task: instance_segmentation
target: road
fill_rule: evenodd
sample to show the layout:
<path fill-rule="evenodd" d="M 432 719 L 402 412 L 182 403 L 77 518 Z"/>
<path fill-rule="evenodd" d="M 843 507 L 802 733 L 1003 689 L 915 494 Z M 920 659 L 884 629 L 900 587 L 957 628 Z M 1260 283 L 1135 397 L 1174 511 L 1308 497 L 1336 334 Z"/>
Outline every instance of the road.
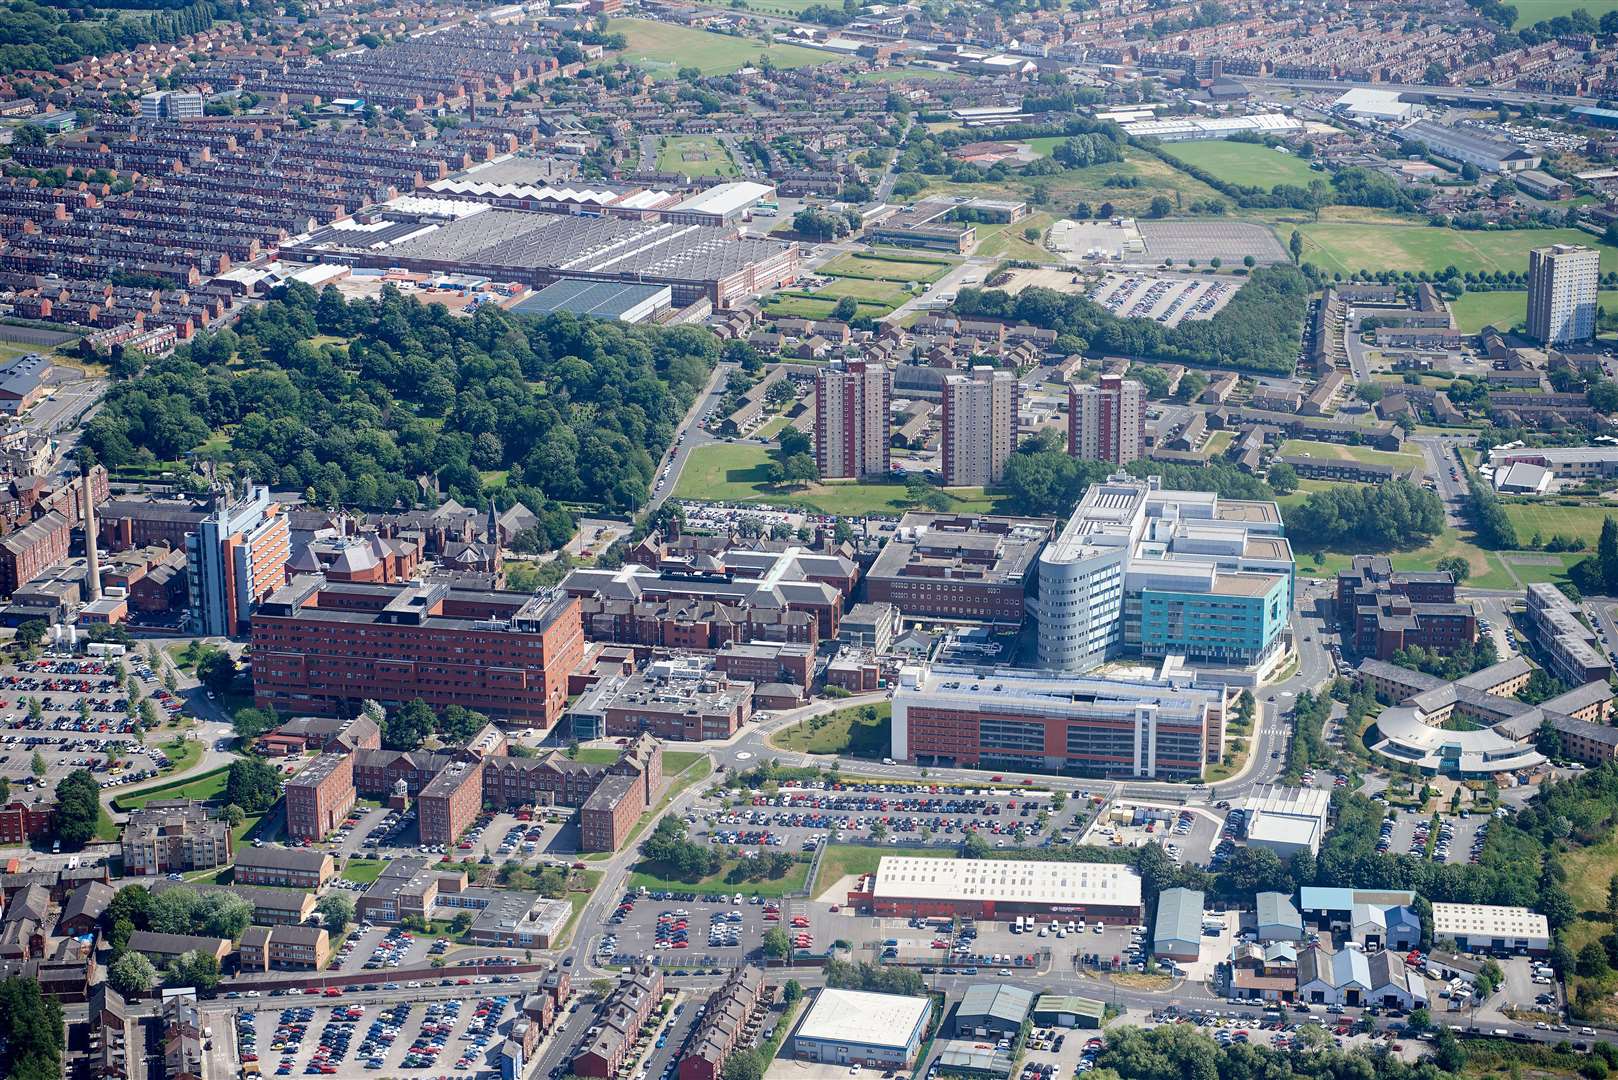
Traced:
<path fill-rule="evenodd" d="M 984 257 L 972 256 L 953 268 L 941 278 L 926 292 L 918 297 L 912 297 L 879 320 L 885 323 L 897 323 L 913 312 L 928 310 L 932 307 L 943 307 L 948 305 L 938 304 L 934 298 L 944 295 L 957 293 L 961 287 L 968 285 L 980 285 L 997 264 L 998 260 Z"/>
<path fill-rule="evenodd" d="M 735 364 L 719 363 L 716 367 L 704 389 L 691 406 L 677 428 L 669 449 L 658 462 L 658 475 L 663 475 L 664 468 L 668 470 L 662 488 L 656 489 L 648 504 L 648 513 L 656 512 L 670 496 L 677 485 L 680 474 L 694 449 L 717 441 L 700 424 L 701 419 L 725 396 L 725 388 L 729 375 L 735 368 Z"/>

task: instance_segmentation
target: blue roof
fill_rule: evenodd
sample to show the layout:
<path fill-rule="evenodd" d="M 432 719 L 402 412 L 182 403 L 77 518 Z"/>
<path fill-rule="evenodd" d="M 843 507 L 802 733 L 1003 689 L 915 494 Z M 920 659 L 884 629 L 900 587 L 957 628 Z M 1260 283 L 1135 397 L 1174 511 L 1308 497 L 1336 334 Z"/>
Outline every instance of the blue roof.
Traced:
<path fill-rule="evenodd" d="M 1592 106 L 1579 106 L 1571 110 L 1574 114 L 1584 115 L 1599 116 L 1612 119 L 1618 119 L 1618 110 L 1604 108 Z"/>
<path fill-rule="evenodd" d="M 1415 893 L 1409 890 L 1350 889 L 1346 888 L 1304 886 L 1299 889 L 1299 909 L 1305 911 L 1331 910 L 1336 911 L 1351 911 L 1357 903 L 1384 908 L 1414 904 Z"/>

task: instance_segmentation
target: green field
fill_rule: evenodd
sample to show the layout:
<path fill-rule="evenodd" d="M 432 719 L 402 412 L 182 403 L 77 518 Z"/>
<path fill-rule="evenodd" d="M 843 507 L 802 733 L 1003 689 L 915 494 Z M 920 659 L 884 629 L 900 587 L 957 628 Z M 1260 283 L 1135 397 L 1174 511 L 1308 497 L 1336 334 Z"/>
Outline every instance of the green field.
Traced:
<path fill-rule="evenodd" d="M 1306 162 L 1289 152 L 1280 152 L 1262 144 L 1213 139 L 1209 140 L 1168 144 L 1165 150 L 1175 159 L 1204 170 L 1219 179 L 1232 184 L 1268 189 L 1277 184 L 1291 184 L 1306 188 L 1311 180 L 1323 178 L 1323 174 L 1315 172 Z"/>
<path fill-rule="evenodd" d="M 839 297 L 833 294 L 822 295 L 795 291 L 775 293 L 764 302 L 763 310 L 772 316 L 805 318 L 815 320 L 826 320 L 831 318 Z M 871 301 L 858 301 L 855 315 L 867 315 L 873 318 L 879 318 L 891 312 L 896 305 Z"/>
<path fill-rule="evenodd" d="M 1286 441 L 1278 448 L 1278 455 L 1305 456 L 1323 460 L 1354 461 L 1364 464 L 1388 465 L 1406 469 L 1425 466 L 1423 455 L 1415 448 L 1393 452 L 1381 451 L 1363 446 L 1354 446 L 1295 439 Z"/>
<path fill-rule="evenodd" d="M 955 858 L 958 852 L 953 847 L 915 847 L 848 845 L 833 845 L 827 847 L 822 857 L 814 888 L 820 890 L 828 888 L 845 876 L 859 876 L 874 873 L 882 856 Z"/>
<path fill-rule="evenodd" d="M 1498 291 L 1494 292 L 1467 292 L 1450 304 L 1458 329 L 1465 333 L 1476 333 L 1488 324 L 1507 329 L 1526 320 L 1526 291 Z M 1604 290 L 1598 294 L 1598 305 L 1608 311 L 1618 310 L 1618 291 Z"/>
<path fill-rule="evenodd" d="M 1184 203 L 1213 198 L 1229 204 L 1229 197 L 1152 154 L 1132 148 L 1125 150 L 1125 160 L 1034 177 L 1024 177 L 1014 172 L 1002 182 L 955 183 L 945 178 L 931 178 L 923 195 L 948 194 L 999 199 L 1018 198 L 1029 202 L 1031 210 L 1041 209 L 1058 213 L 1070 213 L 1077 202 L 1087 202 L 1095 212 L 1105 203 L 1110 203 L 1115 215 L 1142 215 L 1154 196 L 1178 193 Z M 1026 140 L 1046 157 L 1061 138 L 1048 137 Z M 1108 180 L 1139 180 L 1138 187 L 1108 186 Z M 1043 203 L 1034 199 L 1036 185 L 1046 194 Z"/>
<path fill-rule="evenodd" d="M 891 753 L 891 702 L 883 701 L 868 706 L 875 710 L 875 721 L 867 722 L 861 715 L 865 706 L 851 706 L 822 716 L 805 719 L 773 736 L 770 743 L 784 750 L 820 754 L 846 754 L 850 756 L 878 760 Z"/>
<path fill-rule="evenodd" d="M 978 243 L 974 255 L 1040 263 L 1056 261 L 1038 240 L 1030 241 L 1024 235 L 1026 228 L 1036 228 L 1042 238 L 1055 219 L 1048 213 L 1036 212 L 1017 222 L 1008 224 L 979 224 L 975 226 Z"/>
<path fill-rule="evenodd" d="M 363 884 L 374 883 L 380 876 L 387 864 L 387 860 L 374 859 L 360 859 L 356 858 L 349 861 L 340 875 L 342 879 Z"/>
<path fill-rule="evenodd" d="M 114 808 L 123 812 L 143 807 L 150 801 L 160 798 L 183 798 L 205 801 L 219 797 L 225 789 L 228 767 L 221 767 L 185 781 L 150 787 L 113 799 Z"/>
<path fill-rule="evenodd" d="M 801 507 L 828 514 L 857 516 L 870 513 L 897 515 L 912 507 L 906 502 L 906 488 L 900 484 L 836 481 L 778 490 L 768 482 L 766 470 L 772 462 L 764 446 L 737 444 L 714 444 L 692 450 L 673 494 L 675 498 L 697 501 L 752 502 Z M 990 513 L 996 500 L 977 488 L 945 489 L 956 500 L 955 511 Z"/>
<path fill-rule="evenodd" d="M 911 295 L 903 286 L 887 281 L 880 281 L 863 278 L 838 278 L 815 290 L 811 295 L 817 297 L 829 296 L 835 298 L 851 297 L 859 301 L 888 305 L 890 310 L 907 300 Z"/>
<path fill-rule="evenodd" d="M 623 33 L 627 40 L 622 58 L 630 64 L 642 64 L 671 78 L 679 67 L 697 67 L 704 75 L 729 74 L 754 63 L 767 52 L 777 68 L 796 68 L 831 62 L 840 59 L 832 54 L 789 45 L 767 44 L 755 39 L 718 34 L 640 19 L 612 19 L 608 25 L 608 33 Z"/>
<path fill-rule="evenodd" d="M 626 886 L 630 891 L 644 887 L 651 891 L 704 892 L 721 891 L 769 897 L 776 897 L 803 891 L 807 878 L 810 863 L 797 861 L 783 878 L 752 881 L 727 880 L 728 876 L 741 860 L 728 858 L 719 872 L 692 882 L 665 875 L 657 864 L 644 861 L 636 865 Z"/>
<path fill-rule="evenodd" d="M 919 282 L 930 283 L 944 276 L 955 265 L 950 261 L 918 258 L 908 259 L 879 257 L 845 252 L 819 267 L 814 273 L 824 276 L 864 279 L 901 283 Z"/>
<path fill-rule="evenodd" d="M 1557 243 L 1571 243 L 1597 247 L 1600 251 L 1602 272 L 1618 271 L 1618 249 L 1603 245 L 1592 235 L 1576 229 L 1528 229 L 1489 231 L 1465 231 L 1418 224 L 1394 225 L 1383 223 L 1324 222 L 1297 225 L 1279 224 L 1275 231 L 1284 245 L 1295 227 L 1304 239 L 1303 261 L 1311 262 L 1325 270 L 1347 274 L 1357 271 L 1441 271 L 1452 265 L 1461 271 L 1526 271 L 1529 250 Z"/>
<path fill-rule="evenodd" d="M 740 172 L 728 152 L 715 137 L 707 135 L 668 136 L 659 140 L 657 168 L 660 172 L 680 173 L 695 177 L 729 178 L 739 176 Z"/>
<path fill-rule="evenodd" d="M 1512 6 L 1517 10 L 1516 29 L 1541 21 L 1569 14 L 1573 11 L 1582 8 L 1598 21 L 1606 12 L 1618 10 L 1618 0 L 1514 0 Z"/>
<path fill-rule="evenodd" d="M 1590 549 L 1595 549 L 1603 521 L 1607 516 L 1618 518 L 1618 506 L 1559 506 L 1550 504 L 1502 501 L 1502 505 L 1517 531 L 1519 542 L 1525 543 L 1537 532 L 1546 541 L 1556 534 L 1585 539 Z"/>

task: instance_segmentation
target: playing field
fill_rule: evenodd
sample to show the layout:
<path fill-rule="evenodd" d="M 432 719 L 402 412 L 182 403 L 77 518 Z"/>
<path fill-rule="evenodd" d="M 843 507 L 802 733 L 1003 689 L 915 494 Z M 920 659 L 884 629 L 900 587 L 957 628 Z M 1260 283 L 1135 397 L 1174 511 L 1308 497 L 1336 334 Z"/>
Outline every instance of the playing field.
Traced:
<path fill-rule="evenodd" d="M 733 177 L 740 174 L 728 151 L 715 137 L 706 135 L 667 137 L 659 140 L 657 167 L 660 172 L 688 174 L 693 177 Z"/>
<path fill-rule="evenodd" d="M 1290 152 L 1280 152 L 1262 144 L 1214 140 L 1173 143 L 1166 147 L 1167 152 L 1174 158 L 1201 169 L 1228 183 L 1261 188 L 1267 190 L 1277 184 L 1307 185 L 1312 179 L 1323 179 L 1323 174 L 1312 171 L 1308 164 Z"/>
<path fill-rule="evenodd" d="M 1521 28 L 1548 19 L 1570 14 L 1574 10 L 1582 8 L 1598 21 L 1606 12 L 1618 10 L 1618 0 L 1513 0 L 1512 6 L 1517 10 L 1516 28 Z"/>
<path fill-rule="evenodd" d="M 1526 271 L 1528 254 L 1531 249 L 1558 243 L 1585 244 L 1600 249 L 1602 272 L 1618 271 L 1618 250 L 1599 243 L 1595 237 L 1578 229 L 1467 231 L 1413 224 L 1405 225 L 1323 222 L 1295 226 L 1304 239 L 1303 260 L 1329 271 L 1348 273 L 1358 270 L 1441 271 L 1452 265 L 1461 271 Z M 1282 224 L 1275 228 L 1283 244 L 1289 240 L 1294 225 Z"/>
<path fill-rule="evenodd" d="M 772 295 L 763 302 L 764 311 L 774 316 L 816 319 L 830 319 L 840 297 L 833 295 L 825 295 L 796 292 L 780 292 Z M 898 305 L 858 299 L 856 315 L 866 315 L 877 319 L 890 312 Z"/>
<path fill-rule="evenodd" d="M 777 68 L 803 67 L 838 60 L 831 54 L 789 45 L 772 44 L 767 46 L 758 40 L 706 32 L 641 19 L 614 19 L 609 22 L 608 32 L 625 34 L 626 47 L 622 55 L 627 62 L 661 70 L 671 78 L 679 67 L 696 67 L 705 75 L 732 73 L 755 62 L 767 51 Z"/>
<path fill-rule="evenodd" d="M 1389 465 L 1404 469 L 1423 467 L 1424 456 L 1415 448 L 1393 452 L 1382 451 L 1363 446 L 1354 446 L 1305 440 L 1287 440 L 1278 450 L 1278 455 L 1291 456 L 1305 456 L 1323 460 L 1354 461 L 1364 464 Z"/>
<path fill-rule="evenodd" d="M 1466 293 L 1450 304 L 1458 329 L 1465 333 L 1475 333 L 1487 325 L 1508 328 L 1526 319 L 1527 294 L 1523 291 L 1498 291 L 1492 292 Z M 1598 304 L 1609 311 L 1618 310 L 1618 291 L 1605 290 L 1598 294 Z"/>
<path fill-rule="evenodd" d="M 949 271 L 953 263 L 942 260 L 882 258 L 850 253 L 837 256 L 814 271 L 820 275 L 847 278 L 860 278 L 902 283 L 936 281 Z"/>
<path fill-rule="evenodd" d="M 1526 544 L 1537 532 L 1544 541 L 1557 534 L 1586 540 L 1591 551 L 1596 547 L 1603 521 L 1607 516 L 1618 518 L 1618 506 L 1561 506 L 1541 503 L 1519 502 L 1503 502 L 1504 509 L 1514 525 L 1520 543 Z"/>
<path fill-rule="evenodd" d="M 763 446 L 736 444 L 713 444 L 692 451 L 673 493 L 675 498 L 700 501 L 763 502 L 781 506 L 797 506 L 824 513 L 841 515 L 898 514 L 911 507 L 907 503 L 904 485 L 848 482 L 817 483 L 788 489 L 777 489 L 768 482 L 768 470 L 772 460 Z M 994 501 L 979 488 L 950 489 L 949 494 L 956 499 L 954 511 L 991 513 Z"/>

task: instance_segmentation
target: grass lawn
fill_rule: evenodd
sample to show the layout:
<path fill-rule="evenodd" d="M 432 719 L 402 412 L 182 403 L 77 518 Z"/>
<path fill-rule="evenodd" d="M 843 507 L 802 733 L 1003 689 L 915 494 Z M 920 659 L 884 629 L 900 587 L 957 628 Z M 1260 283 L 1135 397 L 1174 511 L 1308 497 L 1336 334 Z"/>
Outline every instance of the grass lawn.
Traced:
<path fill-rule="evenodd" d="M 1528 229 L 1489 231 L 1467 231 L 1429 226 L 1412 221 L 1403 225 L 1329 222 L 1277 225 L 1276 233 L 1284 245 L 1295 227 L 1304 239 L 1303 259 L 1329 271 L 1352 272 L 1357 270 L 1440 271 L 1451 264 L 1461 271 L 1524 271 L 1530 249 L 1558 243 L 1573 243 L 1599 248 L 1602 272 L 1618 270 L 1618 249 L 1601 245 L 1595 236 L 1576 229 Z"/>
<path fill-rule="evenodd" d="M 830 319 L 840 297 L 834 296 L 792 291 L 775 293 L 765 301 L 764 310 L 771 315 L 819 320 Z M 891 312 L 897 305 L 870 301 L 858 301 L 856 313 L 878 318 Z"/>
<path fill-rule="evenodd" d="M 1498 291 L 1490 292 L 1465 293 L 1450 305 L 1458 327 L 1463 333 L 1475 333 L 1488 325 L 1508 328 L 1526 320 L 1526 291 Z M 1618 291 L 1604 290 L 1598 294 L 1598 305 L 1609 311 L 1618 310 Z"/>
<path fill-rule="evenodd" d="M 861 515 L 869 513 L 898 514 L 909 508 L 903 484 L 846 482 L 816 483 L 787 490 L 774 488 L 765 477 L 770 460 L 765 446 L 737 444 L 711 444 L 692 451 L 673 494 L 675 498 L 697 501 L 752 502 L 801 507 L 828 514 Z M 954 509 L 964 512 L 990 512 L 996 500 L 977 488 L 944 489 L 958 501 Z"/>
<path fill-rule="evenodd" d="M 852 756 L 879 760 L 891 753 L 891 702 L 885 701 L 871 704 L 877 715 L 872 723 L 861 720 L 861 713 L 866 706 L 852 706 L 812 719 L 822 725 L 817 728 L 811 726 L 811 720 L 805 720 L 776 734 L 770 742 L 784 750 L 821 754 L 848 754 Z"/>
<path fill-rule="evenodd" d="M 756 437 L 767 440 L 773 439 L 790 424 L 789 418 L 783 415 L 777 415 L 766 422 L 754 433 Z"/>
<path fill-rule="evenodd" d="M 862 73 L 856 76 L 856 81 L 863 83 L 880 83 L 895 82 L 911 79 L 946 81 L 962 80 L 967 77 L 957 73 L 926 67 L 902 67 Z M 824 0 L 814 0 L 818 3 Z"/>
<path fill-rule="evenodd" d="M 754 63 L 767 52 L 777 68 L 796 68 L 832 62 L 840 59 L 832 54 L 791 45 L 767 44 L 755 39 L 731 36 L 684 28 L 665 23 L 636 19 L 612 19 L 608 25 L 608 33 L 623 33 L 627 40 L 622 59 L 632 64 L 643 64 L 655 71 L 660 68 L 671 79 L 680 67 L 697 67 L 704 75 L 729 74 Z"/>
<path fill-rule="evenodd" d="M 597 764 L 610 765 L 617 761 L 620 751 L 615 747 L 581 747 L 574 756 L 574 760 L 587 764 Z"/>
<path fill-rule="evenodd" d="M 1321 178 L 1324 174 L 1314 172 L 1306 162 L 1289 152 L 1280 152 L 1260 144 L 1215 139 L 1203 141 L 1170 144 L 1166 149 L 1172 157 L 1203 170 L 1228 183 L 1261 188 L 1265 190 L 1282 183 L 1307 187 L 1311 180 Z"/>
<path fill-rule="evenodd" d="M 898 306 L 910 297 L 910 293 L 899 283 L 859 278 L 836 278 L 810 295 L 817 297 L 832 297 L 837 299 L 851 297 L 858 301 L 887 305 L 890 309 Z"/>
<path fill-rule="evenodd" d="M 1391 452 L 1377 450 L 1367 447 L 1295 439 L 1286 441 L 1278 450 L 1278 455 L 1303 456 L 1332 461 L 1354 461 L 1363 464 L 1389 465 L 1405 469 L 1423 467 L 1425 458 L 1419 451 L 1414 449 Z"/>
<path fill-rule="evenodd" d="M 1048 213 L 1036 212 L 1017 222 L 1008 224 L 976 224 L 978 245 L 974 254 L 1022 261 L 1045 262 L 1054 261 L 1054 256 L 1044 248 L 1038 240 L 1028 240 L 1025 236 L 1026 229 L 1037 228 L 1041 239 L 1055 219 Z"/>
<path fill-rule="evenodd" d="M 387 864 L 385 860 L 351 858 L 342 871 L 341 876 L 344 880 L 365 884 L 374 883 L 380 876 Z"/>
<path fill-rule="evenodd" d="M 227 779 L 228 766 L 224 766 L 184 782 L 158 785 L 117 797 L 113 801 L 115 808 L 123 812 L 142 807 L 155 798 L 185 798 L 202 801 L 218 798 L 224 791 Z"/>
<path fill-rule="evenodd" d="M 627 888 L 632 891 L 643 887 L 653 891 L 729 892 L 770 897 L 777 897 L 802 891 L 806 881 L 810 863 L 801 861 L 795 863 L 783 878 L 752 881 L 727 881 L 727 876 L 742 860 L 726 859 L 720 871 L 693 882 L 674 877 L 663 877 L 656 864 L 646 861 L 637 864 L 628 882 Z"/>
<path fill-rule="evenodd" d="M 1572 537 L 1585 539 L 1591 552 L 1595 549 L 1603 521 L 1608 516 L 1618 518 L 1618 506 L 1560 506 L 1544 503 L 1522 502 L 1502 502 L 1503 507 L 1518 533 L 1519 541 L 1526 541 L 1538 532 L 1545 540 L 1558 533 Z"/>
<path fill-rule="evenodd" d="M 714 136 L 707 135 L 668 136 L 659 140 L 657 167 L 660 172 L 688 174 L 693 177 L 734 177 L 740 174 L 729 153 Z"/>
<path fill-rule="evenodd" d="M 170 741 L 160 744 L 158 748 L 170 758 L 172 764 L 162 771 L 166 774 L 182 773 L 192 768 L 201 758 L 204 749 L 200 740 L 177 737 Z"/>
<path fill-rule="evenodd" d="M 822 857 L 816 883 L 817 888 L 829 887 L 844 876 L 857 876 L 874 873 L 882 856 L 955 858 L 958 852 L 952 847 L 920 847 L 845 845 L 834 844 L 827 847 Z"/>
<path fill-rule="evenodd" d="M 1234 439 L 1235 431 L 1227 430 L 1218 430 L 1213 433 L 1204 449 L 1207 455 L 1211 458 L 1221 456 L 1227 451 Z"/>
<path fill-rule="evenodd" d="M 666 751 L 663 756 L 663 764 L 666 775 L 680 775 L 700 760 L 708 757 L 707 753 L 700 751 Z"/>
<path fill-rule="evenodd" d="M 955 265 L 951 261 L 920 258 L 892 258 L 846 253 L 834 258 L 817 269 L 816 274 L 845 278 L 864 278 L 901 283 L 937 281 Z"/>
<path fill-rule="evenodd" d="M 107 842 L 116 842 L 120 839 L 123 828 L 114 822 L 103 805 L 98 810 L 98 817 L 94 834 L 96 840 Z"/>
<path fill-rule="evenodd" d="M 1016 198 L 1030 201 L 1030 208 L 1067 213 L 1079 202 L 1088 203 L 1097 213 L 1104 202 L 1111 205 L 1115 214 L 1129 216 L 1144 214 L 1153 196 L 1178 192 L 1185 203 L 1209 198 L 1230 202 L 1228 197 L 1165 161 L 1142 150 L 1127 149 L 1123 161 L 1065 170 L 1045 176 L 1021 176 L 1015 172 L 1002 182 L 959 184 L 940 178 L 931 178 L 923 195 L 948 194 L 1001 199 Z M 1027 141 L 1046 157 L 1061 138 L 1040 138 Z M 1140 181 L 1137 187 L 1108 186 L 1108 181 L 1123 178 Z M 1035 206 L 1032 193 L 1036 183 L 1046 191 L 1046 201 Z M 1010 227 L 1019 238 L 1023 222 Z M 979 226 L 981 235 L 997 226 Z M 1048 254 L 1041 261 L 1051 261 Z"/>
<path fill-rule="evenodd" d="M 1576 9 L 1584 9 L 1597 21 L 1608 11 L 1618 10 L 1618 0 L 1514 0 L 1513 7 L 1517 10 L 1516 28 L 1528 26 L 1541 21 L 1569 14 Z"/>

